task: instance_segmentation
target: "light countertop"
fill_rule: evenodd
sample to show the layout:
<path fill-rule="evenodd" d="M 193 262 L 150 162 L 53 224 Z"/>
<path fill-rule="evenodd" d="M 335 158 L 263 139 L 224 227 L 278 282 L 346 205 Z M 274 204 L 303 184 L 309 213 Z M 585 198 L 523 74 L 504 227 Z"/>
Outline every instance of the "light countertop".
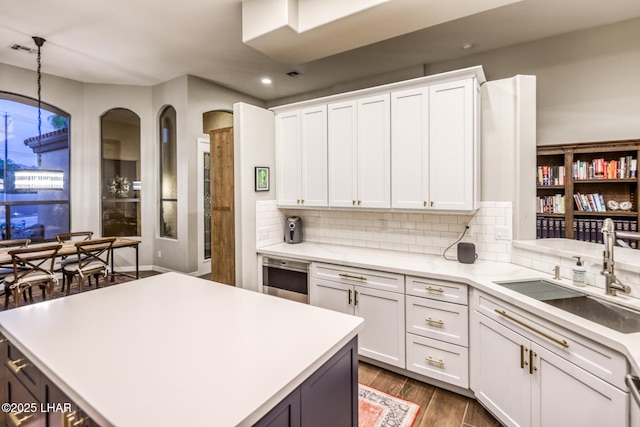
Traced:
<path fill-rule="evenodd" d="M 603 290 L 592 286 L 576 288 L 567 279 L 553 280 L 552 274 L 546 273 L 509 263 L 479 260 L 472 264 L 463 264 L 456 261 L 449 261 L 440 256 L 417 254 L 383 250 L 304 242 L 297 244 L 280 243 L 257 249 L 259 254 L 343 265 L 453 281 L 462 282 L 483 291 L 568 329 L 620 352 L 626 357 L 636 374 L 640 374 L 640 333 L 624 334 L 525 296 L 494 283 L 513 280 L 542 278 L 573 289 L 640 310 L 640 300 L 623 295 L 613 297 L 605 296 Z"/>
<path fill-rule="evenodd" d="M 363 326 L 360 318 L 176 273 L 166 273 L 136 281 L 15 309 L 0 313 L 0 329 L 45 375 L 101 425 L 113 425 L 121 427 L 146 425 L 161 426 L 251 426 L 292 391 L 358 333 Z"/>

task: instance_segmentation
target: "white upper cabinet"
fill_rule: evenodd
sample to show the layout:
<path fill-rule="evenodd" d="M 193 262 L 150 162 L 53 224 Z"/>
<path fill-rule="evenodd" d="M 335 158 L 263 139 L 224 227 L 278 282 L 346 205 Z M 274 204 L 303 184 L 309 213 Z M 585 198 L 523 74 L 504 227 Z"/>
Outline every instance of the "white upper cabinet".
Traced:
<path fill-rule="evenodd" d="M 429 207 L 429 126 L 428 99 L 429 91 L 428 87 L 419 88 L 393 92 L 391 96 L 392 108 L 391 132 L 392 156 L 392 207 L 399 209 L 424 209 Z"/>
<path fill-rule="evenodd" d="M 278 205 L 283 206 L 310 207 L 327 207 L 327 111 L 325 105 L 314 107 L 280 113 L 276 117 L 276 163 L 277 172 L 276 181 Z"/>
<path fill-rule="evenodd" d="M 357 205 L 366 208 L 390 208 L 390 171 L 391 167 L 390 128 L 390 94 L 385 94 L 358 100 L 358 163 L 357 185 L 358 191 Z"/>
<path fill-rule="evenodd" d="M 477 208 L 478 196 L 479 164 L 477 120 L 477 106 L 478 90 L 472 78 L 460 81 L 438 84 L 429 87 L 429 185 L 430 207 L 439 210 L 472 210 Z"/>
<path fill-rule="evenodd" d="M 285 207 L 322 207 L 454 211 L 472 211 L 478 208 L 479 194 L 479 85 L 485 80 L 481 66 L 440 74 L 276 108 L 277 126 L 277 205 Z"/>
<path fill-rule="evenodd" d="M 390 109 L 389 94 L 331 104 L 328 105 L 329 127 L 328 145 L 329 149 L 329 207 L 390 208 Z"/>
<path fill-rule="evenodd" d="M 328 136 L 329 160 L 329 205 L 336 207 L 355 207 L 357 196 L 357 101 L 348 101 L 328 105 L 328 121 L 329 125 Z"/>

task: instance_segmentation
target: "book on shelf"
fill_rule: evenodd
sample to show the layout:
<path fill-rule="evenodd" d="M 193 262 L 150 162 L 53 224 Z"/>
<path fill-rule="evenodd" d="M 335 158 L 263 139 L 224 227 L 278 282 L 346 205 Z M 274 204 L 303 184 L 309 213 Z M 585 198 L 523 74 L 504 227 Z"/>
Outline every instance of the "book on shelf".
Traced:
<path fill-rule="evenodd" d="M 565 237 L 566 233 L 565 226 L 566 228 L 566 222 L 564 218 L 554 218 L 542 217 L 538 216 L 536 219 L 536 238 L 540 239 L 545 238 L 561 238 Z"/>
<path fill-rule="evenodd" d="M 552 196 L 543 196 L 537 197 L 537 208 L 536 213 L 542 214 L 543 213 L 550 213 L 565 214 L 565 196 L 561 194 L 557 194 Z"/>
<path fill-rule="evenodd" d="M 605 212 L 607 211 L 603 195 L 596 193 L 587 194 L 575 193 L 573 196 L 576 210 L 580 212 Z"/>
<path fill-rule="evenodd" d="M 572 172 L 574 180 L 610 179 L 628 179 L 637 177 L 637 159 L 632 158 L 632 156 L 622 156 L 617 159 L 606 160 L 603 158 L 592 159 L 591 161 L 577 160 L 572 164 Z"/>
<path fill-rule="evenodd" d="M 544 165 L 537 167 L 537 178 L 536 182 L 538 186 L 557 185 L 565 185 L 566 181 L 565 166 L 552 166 Z"/>

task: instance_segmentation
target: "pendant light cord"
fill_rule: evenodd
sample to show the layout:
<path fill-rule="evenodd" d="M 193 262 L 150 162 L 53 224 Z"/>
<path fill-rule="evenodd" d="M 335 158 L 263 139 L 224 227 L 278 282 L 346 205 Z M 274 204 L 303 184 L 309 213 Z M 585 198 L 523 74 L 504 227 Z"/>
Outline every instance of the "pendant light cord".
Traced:
<path fill-rule="evenodd" d="M 36 36 L 32 37 L 34 41 L 37 46 L 37 87 L 38 105 L 38 168 L 40 165 L 41 159 L 41 155 L 40 151 L 42 130 L 41 129 L 42 125 L 41 114 L 41 74 L 41 48 L 46 40 L 40 37 Z"/>

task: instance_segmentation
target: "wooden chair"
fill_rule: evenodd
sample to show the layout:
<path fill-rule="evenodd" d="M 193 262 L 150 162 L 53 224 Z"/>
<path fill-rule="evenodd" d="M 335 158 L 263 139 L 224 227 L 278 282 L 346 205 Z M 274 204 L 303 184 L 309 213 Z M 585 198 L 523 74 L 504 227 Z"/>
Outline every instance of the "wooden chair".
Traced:
<path fill-rule="evenodd" d="M 10 292 L 14 299 L 15 306 L 18 307 L 20 302 L 20 294 L 29 290 L 31 302 L 33 302 L 31 295 L 31 288 L 38 285 L 42 290 L 44 301 L 48 295 L 50 299 L 53 294 L 53 288 L 57 282 L 57 279 L 54 272 L 54 265 L 55 259 L 59 250 L 62 246 L 61 244 L 49 244 L 40 246 L 15 249 L 8 251 L 12 258 L 13 270 L 13 274 L 5 278 L 6 293 L 5 304 L 7 310 L 9 301 L 7 293 Z"/>
<path fill-rule="evenodd" d="M 60 233 L 55 236 L 57 241 L 62 244 L 70 242 L 84 241 L 92 239 L 93 235 L 93 231 L 82 231 L 78 232 Z M 55 271 L 63 272 L 63 268 L 66 264 L 73 263 L 77 262 L 77 255 L 72 255 L 68 256 L 61 257 L 59 261 L 56 265 Z M 66 282 L 66 276 L 62 273 L 62 280 L 61 291 L 64 291 Z M 89 278 L 89 286 L 91 286 L 91 282 Z"/>
<path fill-rule="evenodd" d="M 93 275 L 96 281 L 96 287 L 99 287 L 99 276 L 103 276 L 106 285 L 109 275 L 109 262 L 115 237 L 102 238 L 76 242 L 75 245 L 77 250 L 76 261 L 68 263 L 63 266 L 62 270 L 69 285 L 66 291 L 68 296 L 74 275 L 78 275 L 79 289 L 82 293 L 84 285 L 84 278 Z"/>
<path fill-rule="evenodd" d="M 5 294 L 5 307 L 7 303 L 8 305 L 8 300 L 10 292 L 5 288 L 5 284 L 4 279 L 9 276 L 14 274 L 13 265 L 0 265 L 0 295 Z M 3 251 L 7 249 L 12 249 L 28 247 L 30 239 L 25 238 L 23 239 L 18 239 L 0 240 L 0 251 Z"/>

